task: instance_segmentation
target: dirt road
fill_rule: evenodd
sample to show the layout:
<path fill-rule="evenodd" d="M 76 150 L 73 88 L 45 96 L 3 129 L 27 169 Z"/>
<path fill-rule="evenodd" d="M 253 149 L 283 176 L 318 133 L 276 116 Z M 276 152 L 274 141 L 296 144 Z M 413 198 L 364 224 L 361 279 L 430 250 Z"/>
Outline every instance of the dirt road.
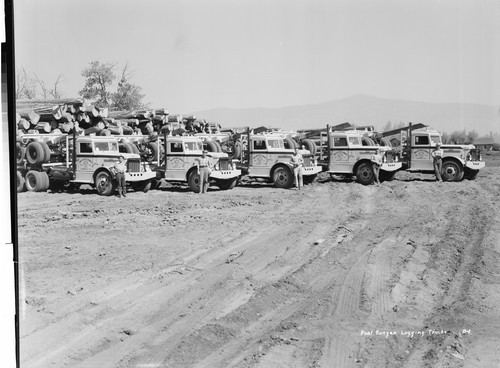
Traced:
<path fill-rule="evenodd" d="M 75 194 L 23 193 L 19 195 L 19 235 L 21 310 L 21 359 L 24 367 L 432 367 L 500 367 L 500 336 L 500 255 L 500 158 L 488 155 L 487 166 L 475 182 L 435 183 L 432 176 L 399 173 L 394 181 L 367 187 L 348 181 L 338 181 L 325 177 L 301 191 L 276 189 L 264 184 L 247 184 L 226 192 L 214 189 L 201 196 L 182 188 L 167 188 L 146 193 L 129 193 L 128 198 L 100 197 L 90 190 Z"/>

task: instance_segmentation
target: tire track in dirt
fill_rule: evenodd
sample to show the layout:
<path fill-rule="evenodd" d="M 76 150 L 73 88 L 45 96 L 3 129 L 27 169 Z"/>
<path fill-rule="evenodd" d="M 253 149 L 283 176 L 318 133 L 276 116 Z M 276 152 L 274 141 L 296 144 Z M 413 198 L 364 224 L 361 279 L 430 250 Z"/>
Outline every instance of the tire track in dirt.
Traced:
<path fill-rule="evenodd" d="M 127 320 L 126 316 L 131 314 L 130 310 L 134 310 L 142 303 L 148 303 L 148 299 L 152 301 L 159 297 L 161 298 L 160 292 L 169 292 L 165 290 L 160 290 L 158 285 L 158 289 L 153 289 L 153 294 L 150 290 L 149 294 L 132 294 L 133 296 L 126 294 L 120 294 L 119 300 L 115 297 L 105 300 L 105 304 L 119 305 L 124 307 L 118 310 L 117 308 L 111 310 L 105 315 L 100 314 L 99 319 L 106 321 L 100 324 L 112 324 L 112 322 L 105 319 L 116 320 L 114 319 Z M 86 346 L 86 349 L 82 349 L 81 353 L 72 354 L 71 362 L 73 364 L 79 360 L 85 359 L 85 363 L 94 361 L 102 361 L 103 353 L 98 354 L 99 356 L 92 360 L 92 348 L 88 349 L 88 344 L 86 345 L 85 341 L 99 341 L 100 331 L 96 331 L 92 332 L 93 325 L 89 325 L 87 329 L 91 332 L 82 332 L 74 338 L 74 345 L 69 341 L 65 348 L 66 351 L 71 351 L 71 346 Z M 109 351 L 111 356 L 119 356 L 127 348 L 112 352 L 110 345 L 117 345 L 116 330 L 109 332 L 103 339 L 108 343 L 94 347 L 96 353 L 107 351 Z M 179 311 L 185 310 L 186 306 L 191 302 L 196 301 L 200 296 L 200 292 L 196 292 L 191 297 L 186 300 L 186 296 L 180 295 L 181 290 L 186 289 L 186 283 L 183 287 L 179 287 L 175 296 L 177 296 L 175 303 L 180 304 Z M 224 257 L 230 249 L 222 247 L 220 247 L 217 254 L 208 255 L 210 259 L 220 259 Z M 247 243 L 256 240 L 251 238 L 244 242 L 239 243 L 239 246 L 246 248 L 253 247 Z M 160 321 L 161 322 L 165 322 L 165 325 L 175 325 L 175 321 L 173 319 Z M 139 340 L 137 335 L 126 337 L 126 341 Z M 133 299 L 135 298 L 141 300 L 141 303 L 127 303 L 127 300 Z M 217 276 L 223 279 L 231 278 L 227 272 Z M 183 329 L 189 328 L 185 321 L 180 324 L 183 325 Z M 153 313 L 153 321 L 149 321 L 152 323 L 156 321 L 156 313 Z M 296 238 L 297 234 L 290 231 L 292 238 Z M 199 319 L 202 317 L 198 318 L 198 323 L 204 323 L 204 319 Z M 269 232 L 269 228 L 264 228 L 261 232 Z M 207 254 L 199 254 L 200 257 L 207 258 Z M 124 344 L 121 341 L 120 345 L 135 345 L 137 341 L 132 344 Z M 59 353 L 55 352 L 51 357 L 56 358 Z M 213 263 L 212 265 L 206 265 L 209 269 L 214 267 Z M 270 239 L 269 244 L 272 244 L 274 239 Z M 109 363 L 113 363 L 108 360 L 103 360 Z M 206 319 L 210 318 L 210 314 L 208 314 Z M 213 283 L 215 285 L 217 283 L 215 279 Z M 199 266 L 196 262 L 194 266 Z M 198 276 L 199 279 L 204 277 Z M 186 303 L 182 303 L 185 299 Z M 36 336 L 40 336 L 39 332 Z M 178 336 L 182 336 L 181 332 Z M 211 292 L 206 293 L 211 295 Z M 284 239 L 288 240 L 292 239 Z"/>

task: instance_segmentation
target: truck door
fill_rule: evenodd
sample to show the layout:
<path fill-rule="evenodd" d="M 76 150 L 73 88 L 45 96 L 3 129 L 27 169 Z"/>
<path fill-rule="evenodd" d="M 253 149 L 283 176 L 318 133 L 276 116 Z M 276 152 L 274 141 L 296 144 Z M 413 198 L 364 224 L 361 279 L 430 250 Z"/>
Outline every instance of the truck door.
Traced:
<path fill-rule="evenodd" d="M 267 145 L 265 137 L 255 137 L 250 140 L 251 148 L 250 146 L 249 169 L 249 175 L 259 177 L 270 177 L 270 170 L 273 164 L 269 154 Z"/>
<path fill-rule="evenodd" d="M 418 171 L 423 170 L 433 170 L 433 162 L 431 154 L 431 149 L 432 149 L 430 141 L 428 134 L 422 134 L 414 133 L 412 138 L 411 153 L 411 169 L 409 170 L 414 170 Z"/>
<path fill-rule="evenodd" d="M 93 183 L 93 174 L 96 169 L 101 166 L 96 162 L 91 141 L 77 141 L 76 162 L 76 169 L 74 179 L 76 182 L 87 183 Z"/>
<path fill-rule="evenodd" d="M 331 144 L 330 151 L 330 158 L 329 171 L 339 173 L 352 173 L 352 165 L 349 158 L 350 157 L 348 144 L 347 137 L 343 136 L 331 136 L 330 140 Z"/>
<path fill-rule="evenodd" d="M 186 181 L 186 174 L 189 169 L 192 165 L 186 154 L 186 151 L 184 146 L 184 142 L 180 141 L 173 141 L 167 142 L 167 151 L 166 164 L 165 179 L 175 181 L 177 180 L 182 181 Z M 194 159 L 190 160 L 193 161 Z"/>

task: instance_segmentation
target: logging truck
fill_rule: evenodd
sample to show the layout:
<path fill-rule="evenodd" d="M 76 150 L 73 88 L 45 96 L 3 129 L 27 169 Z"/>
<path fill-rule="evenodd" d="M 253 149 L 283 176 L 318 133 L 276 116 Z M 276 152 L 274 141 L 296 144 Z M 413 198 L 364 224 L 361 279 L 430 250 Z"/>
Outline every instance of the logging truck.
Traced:
<path fill-rule="evenodd" d="M 332 175 L 337 174 L 348 176 L 354 176 L 358 182 L 364 185 L 368 185 L 373 183 L 375 178 L 372 167 L 371 158 L 379 148 L 384 153 L 379 175 L 380 180 L 391 180 L 395 174 L 402 166 L 398 156 L 390 147 L 384 146 L 378 146 L 372 141 L 367 141 L 363 131 L 354 130 L 346 131 L 336 131 L 327 126 L 326 134 L 322 135 L 319 148 L 320 156 L 320 161 L 324 167 L 324 171 Z"/>
<path fill-rule="evenodd" d="M 241 140 L 235 143 L 233 157 L 237 158 L 237 165 L 244 175 L 252 179 L 262 180 L 273 183 L 276 188 L 290 188 L 294 183 L 293 167 L 289 162 L 294 153 L 294 148 L 298 146 L 289 138 L 277 133 L 264 133 L 252 134 L 247 129 L 247 133 L 241 135 Z M 305 150 L 301 152 L 304 160 L 303 169 L 303 181 L 305 185 L 313 182 L 322 168 L 317 165 L 315 157 L 309 151 Z"/>
<path fill-rule="evenodd" d="M 61 190 L 67 188 L 78 189 L 81 184 L 87 184 L 94 187 L 100 195 L 108 196 L 114 193 L 116 187 L 115 174 L 113 167 L 121 155 L 125 158 L 127 167 L 125 178 L 127 184 L 137 191 L 148 191 L 156 175 L 145 162 L 141 161 L 140 155 L 134 153 L 120 152 L 118 139 L 110 136 L 92 136 L 44 135 L 28 134 L 19 137 L 16 145 L 17 151 L 17 192 L 25 190 L 32 191 Z"/>
<path fill-rule="evenodd" d="M 423 128 L 415 129 L 412 123 L 407 127 L 398 129 L 382 133 L 383 137 L 391 142 L 391 145 L 397 149 L 400 153 L 402 164 L 402 169 L 411 172 L 434 174 L 432 152 L 438 143 L 441 143 L 441 148 L 444 152 L 442 159 L 442 179 L 445 181 L 460 181 L 464 179 L 474 180 L 478 175 L 480 170 L 485 167 L 485 163 L 482 159 L 479 149 L 476 149 L 474 145 L 462 145 L 442 144 L 442 135 L 437 131 L 427 127 Z"/>
<path fill-rule="evenodd" d="M 149 142 L 147 154 L 151 157 L 156 155 L 156 160 L 150 162 L 152 170 L 156 172 L 156 179 L 159 180 L 163 179 L 168 182 L 172 182 L 187 183 L 190 189 L 195 192 L 198 192 L 200 187 L 200 178 L 197 172 L 196 163 L 197 159 L 201 157 L 206 143 L 201 137 L 193 136 L 169 136 L 165 135 L 160 137 L 154 142 Z M 208 158 L 209 156 L 211 172 L 209 176 L 209 184 L 214 184 L 222 190 L 232 189 L 237 183 L 241 175 L 241 170 L 237 169 L 235 164 L 232 159 L 228 157 L 227 153 L 216 151 L 211 145 L 212 151 L 207 154 Z"/>

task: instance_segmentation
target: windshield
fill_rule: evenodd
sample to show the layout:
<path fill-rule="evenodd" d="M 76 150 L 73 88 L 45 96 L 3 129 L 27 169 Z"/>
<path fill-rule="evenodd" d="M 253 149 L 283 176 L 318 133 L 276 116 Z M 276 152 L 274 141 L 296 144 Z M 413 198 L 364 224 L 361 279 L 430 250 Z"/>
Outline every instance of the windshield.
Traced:
<path fill-rule="evenodd" d="M 358 137 L 349 137 L 349 144 L 352 145 L 361 145 L 360 138 Z"/>
<path fill-rule="evenodd" d="M 269 139 L 268 142 L 268 146 L 269 148 L 280 149 L 284 149 L 284 144 L 283 140 L 279 139 Z"/>
<path fill-rule="evenodd" d="M 438 135 L 431 135 L 431 139 L 434 144 L 441 143 L 442 143 L 441 141 L 441 137 Z"/>
<path fill-rule="evenodd" d="M 203 150 L 203 146 L 202 142 L 185 142 L 184 144 L 186 152 L 187 151 L 199 151 Z"/>
<path fill-rule="evenodd" d="M 118 143 L 116 142 L 102 141 L 104 142 L 94 142 L 95 152 L 103 152 L 101 151 L 110 152 L 118 152 Z"/>

